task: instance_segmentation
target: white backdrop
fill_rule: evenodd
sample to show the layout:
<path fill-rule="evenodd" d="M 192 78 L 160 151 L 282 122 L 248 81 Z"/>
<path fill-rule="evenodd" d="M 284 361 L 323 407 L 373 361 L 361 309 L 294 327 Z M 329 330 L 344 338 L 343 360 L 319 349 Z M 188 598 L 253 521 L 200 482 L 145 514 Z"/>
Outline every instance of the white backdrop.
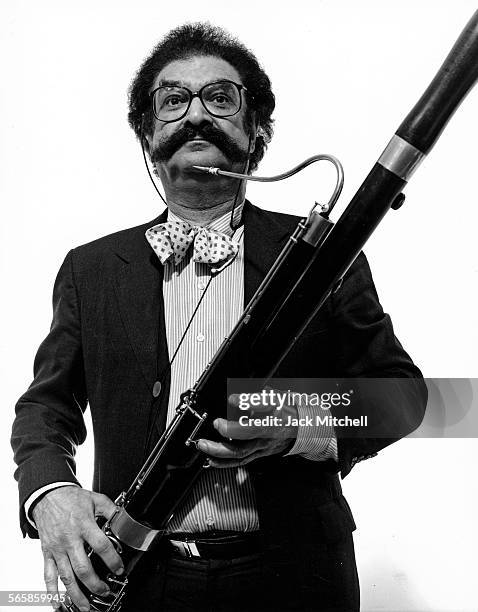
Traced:
<path fill-rule="evenodd" d="M 344 208 L 402 119 L 421 94 L 476 6 L 472 0 L 383 2 L 378 0 L 230 2 L 84 0 L 80 3 L 69 0 L 4 0 L 0 7 L 1 117 L 0 166 L 1 170 L 2 370 L 1 486 L 2 554 L 0 561 L 0 590 L 42 588 L 42 560 L 38 541 L 23 541 L 17 524 L 17 496 L 9 441 L 14 402 L 30 381 L 33 355 L 51 323 L 51 285 L 67 250 L 104 234 L 153 219 L 161 207 L 145 173 L 139 148 L 126 122 L 126 90 L 132 75 L 153 45 L 167 30 L 187 20 L 209 20 L 236 33 L 258 55 L 272 79 L 277 101 L 275 136 L 259 172 L 270 175 L 288 168 L 315 152 L 329 152 L 339 157 L 345 166 L 346 181 L 340 207 Z M 477 377 L 475 354 L 478 336 L 476 323 L 478 255 L 477 248 L 476 144 L 478 135 L 478 91 L 472 92 L 406 190 L 407 201 L 401 210 L 389 214 L 366 248 L 384 308 L 391 313 L 397 335 L 428 377 Z M 476 584 L 476 440 L 404 440 L 356 467 L 343 484 L 357 521 L 356 543 L 364 611 L 477 611 Z M 284 184 L 251 186 L 248 197 L 265 208 L 305 214 L 314 199 L 326 199 L 332 174 L 319 164 Z M 86 487 L 90 485 L 92 469 L 92 436 L 79 451 L 79 476 Z M 303 83 L 314 93 L 309 105 L 304 104 Z"/>

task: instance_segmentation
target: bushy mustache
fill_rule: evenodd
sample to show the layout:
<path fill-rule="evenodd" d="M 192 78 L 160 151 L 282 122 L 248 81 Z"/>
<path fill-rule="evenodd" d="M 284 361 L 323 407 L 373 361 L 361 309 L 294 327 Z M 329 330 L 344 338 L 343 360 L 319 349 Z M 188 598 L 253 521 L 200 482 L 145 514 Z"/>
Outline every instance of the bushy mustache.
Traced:
<path fill-rule="evenodd" d="M 199 137 L 209 142 L 214 145 L 224 153 L 231 161 L 242 162 L 247 161 L 248 153 L 240 148 L 229 136 L 215 127 L 209 124 L 200 125 L 196 127 L 186 124 L 173 133 L 165 142 L 159 143 L 151 153 L 151 159 L 152 163 L 167 161 L 182 146 L 195 138 Z"/>

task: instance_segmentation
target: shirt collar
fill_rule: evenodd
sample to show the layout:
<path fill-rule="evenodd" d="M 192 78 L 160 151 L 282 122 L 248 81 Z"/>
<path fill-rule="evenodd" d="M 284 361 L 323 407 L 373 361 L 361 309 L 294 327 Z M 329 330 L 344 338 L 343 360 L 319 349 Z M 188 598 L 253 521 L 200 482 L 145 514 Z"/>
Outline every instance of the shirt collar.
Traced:
<path fill-rule="evenodd" d="M 205 226 L 206 227 L 211 230 L 225 234 L 231 238 L 235 232 L 230 228 L 231 211 L 228 211 Z M 233 217 L 233 226 L 235 227 L 239 225 L 241 219 L 244 206 L 244 201 L 243 201 L 235 206 Z M 179 220 L 194 225 L 191 221 L 182 218 L 177 215 L 168 209 L 168 215 L 167 220 L 172 221 Z"/>

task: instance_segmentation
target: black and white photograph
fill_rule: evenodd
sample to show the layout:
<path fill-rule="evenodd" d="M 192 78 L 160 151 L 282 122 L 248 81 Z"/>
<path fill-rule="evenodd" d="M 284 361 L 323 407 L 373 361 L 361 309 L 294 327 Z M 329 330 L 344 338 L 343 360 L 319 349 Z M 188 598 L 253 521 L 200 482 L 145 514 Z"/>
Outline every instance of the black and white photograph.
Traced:
<path fill-rule="evenodd" d="M 371 0 L 222 3 L 91 0 L 7 0 L 0 5 L 1 116 L 0 157 L 2 312 L 1 375 L 5 403 L 2 412 L 0 610 L 54 609 L 69 612 L 478 612 L 476 589 L 478 418 L 478 266 L 476 173 L 478 121 L 478 9 L 471 0 L 396 3 Z"/>

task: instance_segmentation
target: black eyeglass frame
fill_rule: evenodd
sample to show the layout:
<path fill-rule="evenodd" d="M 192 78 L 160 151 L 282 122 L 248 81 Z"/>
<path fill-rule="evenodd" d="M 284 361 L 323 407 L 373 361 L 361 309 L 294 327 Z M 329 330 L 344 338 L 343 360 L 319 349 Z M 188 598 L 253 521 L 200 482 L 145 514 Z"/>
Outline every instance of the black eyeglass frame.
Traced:
<path fill-rule="evenodd" d="M 220 80 L 205 84 L 205 85 L 195 92 L 193 92 L 187 87 L 178 85 L 177 87 L 186 90 L 189 95 L 189 101 L 183 113 L 177 118 L 169 120 L 160 119 L 156 113 L 154 99 L 156 92 L 160 89 L 171 87 L 166 85 L 161 85 L 156 88 L 150 93 L 151 105 L 155 118 L 163 123 L 172 123 L 180 120 L 186 116 L 195 97 L 198 97 L 206 111 L 213 117 L 221 118 L 225 118 L 233 116 L 240 112 L 243 100 L 242 91 L 246 92 L 250 91 L 243 85 L 227 79 L 220 79 Z M 202 91 L 206 88 L 221 83 L 229 83 L 233 85 L 238 89 L 239 95 L 239 107 L 235 112 L 227 115 L 212 113 L 207 107 L 202 97 Z M 250 96 L 252 100 L 254 98 Z"/>

